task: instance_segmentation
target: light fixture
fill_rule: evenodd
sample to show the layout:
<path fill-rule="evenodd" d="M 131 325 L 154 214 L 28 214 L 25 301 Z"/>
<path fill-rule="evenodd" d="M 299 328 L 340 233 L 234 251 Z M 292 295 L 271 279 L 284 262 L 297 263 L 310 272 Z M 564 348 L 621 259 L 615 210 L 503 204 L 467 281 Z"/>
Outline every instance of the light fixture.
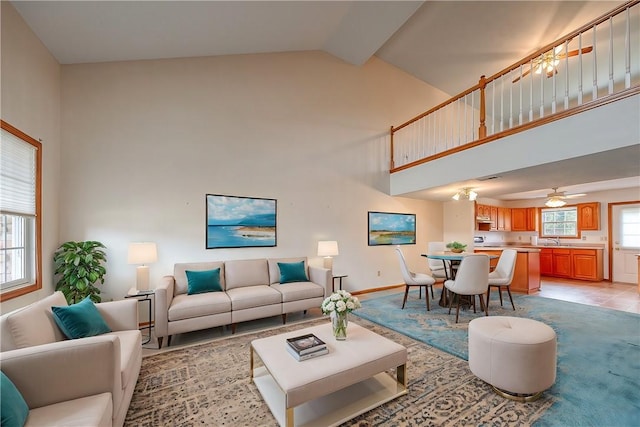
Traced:
<path fill-rule="evenodd" d="M 318 256 L 324 257 L 324 268 L 332 269 L 332 264 L 333 260 L 332 257 L 339 255 L 338 245 L 337 241 L 319 241 L 318 244 L 318 250 L 317 248 Z"/>
<path fill-rule="evenodd" d="M 128 249 L 128 264 L 140 264 L 136 270 L 136 288 L 139 290 L 145 290 L 149 289 L 149 268 L 147 264 L 153 263 L 157 261 L 157 248 L 155 243 L 149 242 L 140 242 L 138 243 L 130 243 Z"/>
<path fill-rule="evenodd" d="M 467 199 L 471 201 L 477 200 L 476 199 L 478 195 L 478 194 L 470 188 L 463 188 L 451 197 L 455 200 L 460 200 L 460 198 Z"/>
<path fill-rule="evenodd" d="M 556 208 L 564 206 L 566 202 L 560 198 L 556 196 L 555 196 L 548 198 L 546 202 L 545 201 L 545 206 L 552 208 Z"/>

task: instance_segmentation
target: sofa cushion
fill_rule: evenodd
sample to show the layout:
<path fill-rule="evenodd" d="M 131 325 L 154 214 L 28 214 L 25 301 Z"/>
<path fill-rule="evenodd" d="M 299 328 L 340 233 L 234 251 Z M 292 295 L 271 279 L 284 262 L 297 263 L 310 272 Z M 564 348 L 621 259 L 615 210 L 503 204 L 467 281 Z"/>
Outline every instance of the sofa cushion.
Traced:
<path fill-rule="evenodd" d="M 305 282 L 309 280 L 306 271 L 304 261 L 289 263 L 284 263 L 278 262 L 280 273 L 280 283 Z"/>
<path fill-rule="evenodd" d="M 225 276 L 226 290 L 242 287 L 263 286 L 269 284 L 269 276 L 267 259 L 255 259 L 253 260 L 234 260 L 225 262 Z"/>
<path fill-rule="evenodd" d="M 52 307 L 54 319 L 67 338 L 72 339 L 82 338 L 104 334 L 111 331 L 92 301 L 89 296 L 80 302 L 70 306 Z"/>
<path fill-rule="evenodd" d="M 64 340 L 64 335 L 57 326 L 51 311 L 51 306 L 66 306 L 67 302 L 62 292 L 58 291 L 40 300 L 14 312 L 9 314 L 6 319 L 16 348 L 23 348 L 60 341 Z"/>
<path fill-rule="evenodd" d="M 219 292 L 223 290 L 220 284 L 220 267 L 212 270 L 196 271 L 186 270 L 188 291 L 188 295 L 211 292 Z"/>
<path fill-rule="evenodd" d="M 227 294 L 231 301 L 232 310 L 239 310 L 264 306 L 275 304 L 280 304 L 282 301 L 282 297 L 281 293 L 267 285 L 263 285 L 261 286 L 252 286 L 235 288 L 227 290 Z"/>
<path fill-rule="evenodd" d="M 21 393 L 10 379 L 2 372 L 0 372 L 0 404 L 0 415 L 2 427 L 15 427 L 24 425 L 29 414 L 29 408 Z"/>
<path fill-rule="evenodd" d="M 25 427 L 36 427 L 47 426 L 84 427 L 88 426 L 103 427 L 112 426 L 113 403 L 111 393 L 102 393 L 99 394 L 58 403 L 34 409 L 31 410 Z"/>
<path fill-rule="evenodd" d="M 141 340 L 141 333 L 137 330 L 112 331 L 107 335 L 113 335 L 118 337 L 120 341 L 120 351 L 121 375 L 122 387 L 124 388 L 128 385 L 135 374 L 136 368 L 140 366 L 138 360 L 142 353 Z"/>
<path fill-rule="evenodd" d="M 225 290 L 225 285 L 224 262 L 201 262 L 199 263 L 178 263 L 174 265 L 174 276 L 175 282 L 174 291 L 174 295 L 184 294 L 188 294 L 188 284 L 186 274 L 186 270 L 195 271 L 201 271 L 212 270 L 220 267 L 220 284 L 222 289 Z"/>
<path fill-rule="evenodd" d="M 222 313 L 227 313 L 231 311 L 231 302 L 227 294 L 223 292 L 206 293 L 191 295 L 183 294 L 175 296 L 172 301 L 171 305 L 168 310 L 168 321 L 174 321 Z"/>
<path fill-rule="evenodd" d="M 309 281 L 305 282 L 295 282 L 283 284 L 275 284 L 270 286 L 282 294 L 282 302 L 300 301 L 301 300 L 319 297 L 324 297 L 324 289 L 319 285 Z"/>
<path fill-rule="evenodd" d="M 309 277 L 307 261 L 307 257 L 297 257 L 293 258 L 276 258 L 268 259 L 269 277 L 269 284 L 279 283 L 281 282 L 280 269 L 277 263 L 291 263 L 304 262 L 304 266 L 305 274 Z"/>

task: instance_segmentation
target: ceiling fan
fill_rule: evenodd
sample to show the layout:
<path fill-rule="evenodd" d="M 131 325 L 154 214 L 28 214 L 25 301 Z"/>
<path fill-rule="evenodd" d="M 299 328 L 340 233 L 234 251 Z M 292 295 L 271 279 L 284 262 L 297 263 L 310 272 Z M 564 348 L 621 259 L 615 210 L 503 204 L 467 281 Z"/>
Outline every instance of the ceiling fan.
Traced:
<path fill-rule="evenodd" d="M 585 196 L 585 193 L 581 193 L 567 194 L 563 191 L 557 191 L 559 187 L 552 187 L 553 192 L 547 194 L 547 201 L 545 202 L 545 206 L 554 208 L 563 206 L 566 204 L 565 199 L 575 198 Z"/>
<path fill-rule="evenodd" d="M 513 80 L 512 83 L 515 83 L 526 76 L 531 73 L 531 69 L 536 74 L 542 74 L 544 71 L 546 75 L 549 78 L 558 73 L 557 66 L 560 62 L 560 60 L 565 58 L 579 55 L 580 53 L 585 54 L 592 52 L 593 47 L 589 46 L 579 49 L 572 50 L 566 53 L 561 53 L 566 44 L 562 44 L 532 60 L 532 67 L 528 70 L 524 71 L 522 75 Z M 568 40 L 567 45 L 568 43 L 572 40 Z"/>

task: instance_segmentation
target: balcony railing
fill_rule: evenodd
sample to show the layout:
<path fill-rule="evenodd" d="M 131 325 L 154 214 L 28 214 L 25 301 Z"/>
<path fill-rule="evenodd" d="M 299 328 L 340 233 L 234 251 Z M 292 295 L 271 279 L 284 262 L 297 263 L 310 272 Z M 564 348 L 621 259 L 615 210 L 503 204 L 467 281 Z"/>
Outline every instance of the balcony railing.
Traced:
<path fill-rule="evenodd" d="M 477 84 L 447 101 L 404 123 L 391 129 L 391 160 L 390 169 L 392 173 L 566 117 L 640 92 L 640 0 L 633 0 L 626 3 L 488 78 L 482 76 Z"/>

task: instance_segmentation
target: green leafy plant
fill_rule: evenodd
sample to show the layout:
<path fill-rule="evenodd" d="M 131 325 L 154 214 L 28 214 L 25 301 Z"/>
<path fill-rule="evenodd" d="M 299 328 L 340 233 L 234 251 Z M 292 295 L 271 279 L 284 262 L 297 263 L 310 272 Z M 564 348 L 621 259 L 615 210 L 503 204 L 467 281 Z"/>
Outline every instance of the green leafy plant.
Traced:
<path fill-rule="evenodd" d="M 449 243 L 445 246 L 449 249 L 454 252 L 460 252 L 464 251 L 467 246 L 467 245 L 461 243 L 456 241 L 454 241 Z"/>
<path fill-rule="evenodd" d="M 54 255 L 55 275 L 59 277 L 56 286 L 56 290 L 62 291 L 70 305 L 81 301 L 88 296 L 95 302 L 101 302 L 100 289 L 95 285 L 97 281 L 103 284 L 106 270 L 102 264 L 106 261 L 105 247 L 102 243 L 95 241 L 82 241 L 78 242 L 70 241 L 62 244 L 56 251 Z"/>

